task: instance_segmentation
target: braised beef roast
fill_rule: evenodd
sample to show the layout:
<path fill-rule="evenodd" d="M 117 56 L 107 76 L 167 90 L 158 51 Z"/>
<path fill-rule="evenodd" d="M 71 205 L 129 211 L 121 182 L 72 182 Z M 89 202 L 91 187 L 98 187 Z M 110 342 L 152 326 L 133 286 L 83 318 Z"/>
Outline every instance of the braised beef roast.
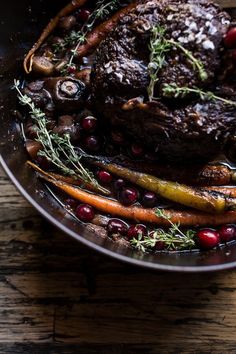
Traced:
<path fill-rule="evenodd" d="M 230 16 L 211 1 L 205 0 L 183 0 L 179 1 L 165 0 L 138 1 L 136 8 L 123 18 L 115 30 L 102 42 L 97 51 L 91 76 L 92 88 L 92 98 L 96 109 L 106 122 L 113 127 L 121 129 L 138 141 L 155 150 L 157 154 L 171 160 L 181 159 L 193 161 L 197 159 L 210 159 L 220 152 L 228 136 L 236 132 L 236 107 L 216 100 L 203 101 L 195 94 L 182 98 L 165 98 L 163 92 L 164 84 L 170 84 L 174 83 L 180 87 L 197 87 L 205 91 L 211 91 L 235 101 L 236 95 L 234 88 L 226 87 L 226 82 L 219 81 L 219 74 L 222 70 L 223 38 L 230 26 Z M 195 58 L 200 59 L 207 73 L 207 80 L 200 79 L 198 70 L 194 69 L 191 62 L 181 49 L 174 47 L 166 54 L 165 63 L 158 75 L 158 81 L 155 87 L 155 101 L 149 102 L 147 90 L 150 80 L 148 69 L 148 65 L 150 61 L 150 48 L 151 30 L 156 24 L 166 29 L 165 35 L 167 39 L 173 39 L 191 52 Z"/>

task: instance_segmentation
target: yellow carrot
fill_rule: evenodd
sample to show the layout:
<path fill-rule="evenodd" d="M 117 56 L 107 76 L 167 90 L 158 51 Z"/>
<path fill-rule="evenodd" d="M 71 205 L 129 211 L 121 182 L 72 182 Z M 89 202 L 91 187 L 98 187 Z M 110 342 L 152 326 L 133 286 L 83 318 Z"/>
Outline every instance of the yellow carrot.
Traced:
<path fill-rule="evenodd" d="M 103 168 L 108 171 L 133 183 L 143 188 L 156 193 L 164 198 L 179 204 L 210 213 L 215 213 L 220 214 L 236 205 L 236 200 L 224 194 L 219 192 L 194 188 L 175 182 L 164 180 L 151 175 L 138 172 L 113 164 L 102 162 L 96 162 L 96 165 Z"/>

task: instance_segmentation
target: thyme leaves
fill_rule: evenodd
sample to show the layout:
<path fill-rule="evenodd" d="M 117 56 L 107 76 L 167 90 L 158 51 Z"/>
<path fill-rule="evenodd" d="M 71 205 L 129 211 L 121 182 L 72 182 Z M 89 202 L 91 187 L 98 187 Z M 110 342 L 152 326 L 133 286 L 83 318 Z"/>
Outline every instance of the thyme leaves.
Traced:
<path fill-rule="evenodd" d="M 157 229 L 156 231 L 150 233 L 145 237 L 140 233 L 138 237 L 131 240 L 131 244 L 134 248 L 144 252 L 155 247 L 157 243 L 164 243 L 165 249 L 170 250 L 174 250 L 193 249 L 195 246 L 195 242 L 194 237 L 195 239 L 196 232 L 192 230 L 188 230 L 184 232 L 179 228 L 179 224 L 174 224 L 171 220 L 169 216 L 161 209 L 157 209 L 155 214 L 159 217 L 163 218 L 168 221 L 170 225 L 169 229 L 165 230 L 161 229 Z"/>
<path fill-rule="evenodd" d="M 18 94 L 19 102 L 23 105 L 28 107 L 30 116 L 37 126 L 37 141 L 42 145 L 42 149 L 39 151 L 38 155 L 46 158 L 59 170 L 65 175 L 66 175 L 81 179 L 85 183 L 91 184 L 94 188 L 100 192 L 107 194 L 107 190 L 100 186 L 91 171 L 90 171 L 84 167 L 81 161 L 81 157 L 76 153 L 75 149 L 70 140 L 70 136 L 66 134 L 62 137 L 48 130 L 47 126 L 48 122 L 47 118 L 44 112 L 35 106 L 35 105 L 31 98 L 27 95 L 23 94 L 20 88 L 20 83 L 18 80 L 14 80 L 14 87 Z"/>
<path fill-rule="evenodd" d="M 195 94 L 199 96 L 201 100 L 205 101 L 208 100 L 213 100 L 220 101 L 227 105 L 234 106 L 236 107 L 236 101 L 229 100 L 222 97 L 216 95 L 212 92 L 210 91 L 206 91 L 206 92 L 196 87 L 191 87 L 193 88 L 187 87 L 180 87 L 175 84 L 176 83 L 173 83 L 169 84 L 165 84 L 163 88 L 163 93 L 165 97 L 170 97 L 179 98 L 177 97 L 183 98 L 187 96 L 189 94 Z"/>
<path fill-rule="evenodd" d="M 119 7 L 119 0 L 111 0 L 107 2 L 104 0 L 98 0 L 96 7 L 82 27 L 79 32 L 72 31 L 69 35 L 65 37 L 64 42 L 60 44 L 55 46 L 55 53 L 68 47 L 75 47 L 71 50 L 71 54 L 68 60 L 67 66 L 63 68 L 63 73 L 67 73 L 68 69 L 71 67 L 76 56 L 78 51 L 78 48 L 82 45 L 86 43 L 86 38 L 89 33 L 93 28 L 96 22 L 96 21 L 105 19 L 114 11 Z"/>
<path fill-rule="evenodd" d="M 152 30 L 152 34 L 150 44 L 150 59 L 148 67 L 149 74 L 150 78 L 150 82 L 147 90 L 148 92 L 149 101 L 155 100 L 154 99 L 154 94 L 155 84 L 157 83 L 158 79 L 158 75 L 159 71 L 164 67 L 166 54 L 171 48 L 171 46 L 169 42 L 165 40 L 164 35 L 165 37 L 165 32 L 166 32 L 164 28 L 160 26 L 154 26 Z"/>
<path fill-rule="evenodd" d="M 161 69 L 164 67 L 166 59 L 166 54 L 173 48 L 177 48 L 182 51 L 189 60 L 194 70 L 198 71 L 200 79 L 203 81 L 207 80 L 208 76 L 203 64 L 201 60 L 197 59 L 189 50 L 185 48 L 178 42 L 172 39 L 168 39 L 165 37 L 166 29 L 161 26 L 157 25 L 152 28 L 149 48 L 150 50 L 150 58 L 148 68 L 150 79 L 149 85 L 147 89 L 149 101 L 155 100 L 154 93 L 155 86 L 159 79 L 158 75 Z"/>

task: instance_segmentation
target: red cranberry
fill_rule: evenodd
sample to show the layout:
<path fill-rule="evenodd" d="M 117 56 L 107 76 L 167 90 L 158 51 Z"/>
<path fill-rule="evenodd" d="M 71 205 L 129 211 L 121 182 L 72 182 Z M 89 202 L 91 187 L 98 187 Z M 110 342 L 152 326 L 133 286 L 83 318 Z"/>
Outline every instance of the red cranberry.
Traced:
<path fill-rule="evenodd" d="M 118 145 L 124 145 L 125 141 L 124 137 L 122 133 L 118 131 L 112 131 L 111 134 L 113 143 L 117 144 Z"/>
<path fill-rule="evenodd" d="M 78 206 L 76 210 L 76 215 L 81 221 L 86 222 L 91 222 L 93 219 L 95 215 L 94 210 L 90 205 L 82 204 Z"/>
<path fill-rule="evenodd" d="M 78 203 L 75 199 L 69 198 L 65 200 L 65 204 L 66 206 L 71 208 L 72 209 L 76 209 L 77 205 L 78 207 Z"/>
<path fill-rule="evenodd" d="M 100 151 L 99 150 L 101 146 L 99 138 L 96 136 L 91 135 L 91 136 L 86 137 L 84 143 L 86 148 L 91 151 L 94 152 Z"/>
<path fill-rule="evenodd" d="M 219 229 L 219 233 L 221 242 L 226 243 L 232 240 L 236 237 L 236 229 L 235 225 L 224 225 Z"/>
<path fill-rule="evenodd" d="M 76 66 L 73 64 L 69 66 L 67 70 L 69 74 L 74 74 L 77 70 Z"/>
<path fill-rule="evenodd" d="M 153 249 L 157 251 L 161 251 L 165 249 L 166 247 L 165 243 L 163 241 L 159 241 L 157 240 Z M 149 237 L 152 238 L 156 237 L 155 236 L 155 231 L 153 231 L 149 233 Z"/>
<path fill-rule="evenodd" d="M 48 170 L 50 168 L 51 164 L 51 162 L 44 156 L 37 156 L 36 161 L 40 167 L 44 170 Z"/>
<path fill-rule="evenodd" d="M 127 234 L 128 228 L 127 224 L 124 222 L 118 219 L 112 219 L 108 222 L 107 229 L 109 234 L 116 234 L 118 233 L 124 236 Z"/>
<path fill-rule="evenodd" d="M 98 171 L 97 175 L 100 182 L 104 184 L 108 184 L 112 182 L 112 177 L 110 173 L 106 171 L 102 170 L 100 171 Z"/>
<path fill-rule="evenodd" d="M 215 230 L 211 229 L 203 229 L 199 231 L 198 230 L 197 237 L 199 246 L 203 249 L 212 249 L 220 244 L 220 237 L 219 233 Z"/>
<path fill-rule="evenodd" d="M 94 132 L 97 126 L 97 120 L 96 118 L 92 116 L 88 116 L 88 117 L 83 118 L 81 122 L 81 125 L 84 130 L 91 133 Z"/>
<path fill-rule="evenodd" d="M 121 179 L 117 179 L 114 183 L 114 187 L 116 191 L 120 191 L 121 189 L 125 187 L 126 182 L 122 179 L 120 178 Z"/>
<path fill-rule="evenodd" d="M 90 10 L 89 10 L 85 8 L 83 10 L 82 8 L 79 12 L 77 17 L 79 18 L 77 19 L 83 22 L 86 22 L 90 16 L 91 14 Z"/>
<path fill-rule="evenodd" d="M 128 230 L 127 236 L 129 239 L 138 238 L 141 234 L 142 236 L 143 237 L 147 235 L 147 229 L 145 225 L 138 224 L 136 225 L 132 225 Z"/>
<path fill-rule="evenodd" d="M 142 156 L 143 152 L 143 149 L 140 145 L 134 144 L 131 146 L 131 150 L 132 154 L 136 157 L 138 157 Z"/>
<path fill-rule="evenodd" d="M 146 191 L 143 196 L 142 200 L 142 204 L 144 207 L 151 208 L 155 207 L 157 203 L 157 196 L 154 192 Z"/>
<path fill-rule="evenodd" d="M 121 190 L 118 197 L 121 203 L 128 206 L 133 204 L 137 202 L 139 195 L 138 191 L 134 188 L 125 188 Z"/>
<path fill-rule="evenodd" d="M 226 35 L 224 39 L 225 46 L 228 48 L 236 48 L 236 27 L 234 27 L 230 29 Z"/>

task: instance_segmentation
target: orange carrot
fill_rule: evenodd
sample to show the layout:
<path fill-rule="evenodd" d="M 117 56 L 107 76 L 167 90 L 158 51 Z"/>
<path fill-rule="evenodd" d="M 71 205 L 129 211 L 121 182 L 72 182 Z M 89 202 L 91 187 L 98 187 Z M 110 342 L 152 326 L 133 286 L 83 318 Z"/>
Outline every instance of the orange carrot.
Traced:
<path fill-rule="evenodd" d="M 85 44 L 80 46 L 77 51 L 78 57 L 83 57 L 91 53 L 101 42 L 116 26 L 120 19 L 123 17 L 130 11 L 138 5 L 135 3 L 131 3 L 131 4 L 115 13 L 111 18 L 99 25 L 90 33 L 88 35 L 86 38 L 86 42 Z"/>
<path fill-rule="evenodd" d="M 101 196 L 95 195 L 61 181 L 53 179 L 50 174 L 41 170 L 40 177 L 49 182 L 73 198 L 80 201 L 80 202 L 88 204 L 100 211 L 110 215 L 127 219 L 130 219 L 136 222 L 153 223 L 162 226 L 169 226 L 168 220 L 157 216 L 155 209 L 147 209 L 136 206 L 125 207 L 118 202 Z M 165 210 L 165 214 L 170 217 L 170 218 L 173 223 L 178 223 L 182 226 L 201 226 L 208 225 L 215 226 L 227 223 L 232 223 L 236 222 L 236 211 L 230 211 L 220 215 L 213 215 L 195 211 L 187 211 Z"/>
<path fill-rule="evenodd" d="M 87 1 L 88 0 L 72 0 L 69 4 L 62 9 L 49 23 L 43 31 L 39 39 L 38 40 L 31 49 L 26 56 L 24 60 L 24 69 L 27 74 L 28 74 L 32 71 L 32 67 L 34 54 L 40 47 L 56 27 L 58 24 L 59 20 L 63 17 L 68 15 L 74 11 L 78 8 L 84 5 Z"/>

